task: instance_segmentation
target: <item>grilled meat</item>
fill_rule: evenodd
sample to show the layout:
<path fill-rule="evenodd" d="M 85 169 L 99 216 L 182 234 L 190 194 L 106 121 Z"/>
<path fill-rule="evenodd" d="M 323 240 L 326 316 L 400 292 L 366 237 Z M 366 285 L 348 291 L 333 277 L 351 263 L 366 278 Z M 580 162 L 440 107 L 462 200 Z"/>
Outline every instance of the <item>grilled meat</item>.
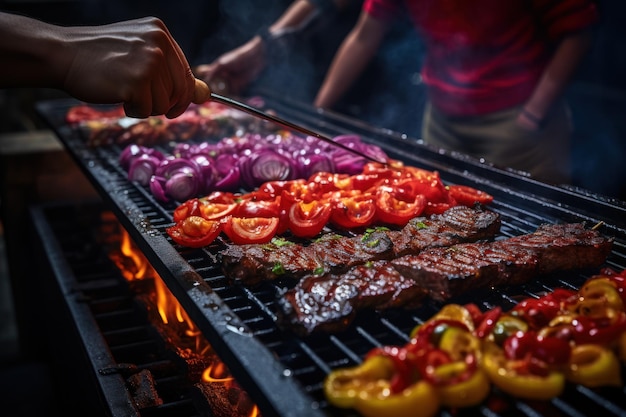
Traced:
<path fill-rule="evenodd" d="M 444 247 L 427 248 L 415 255 L 407 255 L 388 261 L 380 261 L 356 267 L 344 274 L 326 274 L 321 276 L 307 275 L 293 288 L 289 290 L 278 300 L 283 321 L 300 333 L 307 334 L 317 331 L 336 331 L 344 329 L 353 319 L 357 311 L 367 308 L 382 310 L 392 307 L 408 307 L 416 305 L 426 296 L 439 301 L 445 301 L 464 292 L 489 286 L 522 284 L 539 275 L 557 271 L 597 267 L 605 261 L 611 250 L 612 241 L 600 235 L 597 231 L 586 229 L 582 223 L 540 226 L 535 233 L 489 242 L 465 243 Z"/>
<path fill-rule="evenodd" d="M 248 285 L 253 285 L 265 280 L 273 280 L 280 277 L 298 279 L 307 274 L 342 273 L 355 266 L 378 260 L 391 259 L 407 254 L 415 254 L 427 247 L 444 246 L 462 242 L 469 242 L 492 237 L 499 231 L 501 222 L 498 214 L 481 208 L 472 208 L 456 206 L 439 215 L 434 215 L 429 218 L 421 217 L 413 219 L 400 230 L 375 229 L 374 231 L 351 237 L 328 234 L 306 246 L 284 241 L 275 241 L 267 244 L 231 245 L 220 253 L 225 276 Z"/>
<path fill-rule="evenodd" d="M 423 251 L 417 255 L 410 255 L 393 260 L 392 264 L 402 275 L 415 281 L 429 291 L 429 296 L 438 301 L 445 301 L 466 291 L 489 286 L 522 284 L 537 276 L 557 271 L 597 267 L 605 261 L 611 250 L 612 241 L 602 236 L 595 230 L 585 229 L 583 222 L 572 224 L 544 225 L 539 227 L 536 232 L 493 242 L 455 245 L 447 248 L 434 248 Z"/>
<path fill-rule="evenodd" d="M 284 316 L 299 333 L 307 334 L 317 331 L 335 332 L 342 330 L 350 324 L 358 311 L 368 308 L 383 310 L 387 308 L 416 305 L 427 295 L 427 291 L 414 281 L 403 276 L 387 261 L 383 260 L 357 266 L 343 274 L 309 275 L 301 280 L 294 288 L 287 291 L 278 301 L 283 310 Z"/>

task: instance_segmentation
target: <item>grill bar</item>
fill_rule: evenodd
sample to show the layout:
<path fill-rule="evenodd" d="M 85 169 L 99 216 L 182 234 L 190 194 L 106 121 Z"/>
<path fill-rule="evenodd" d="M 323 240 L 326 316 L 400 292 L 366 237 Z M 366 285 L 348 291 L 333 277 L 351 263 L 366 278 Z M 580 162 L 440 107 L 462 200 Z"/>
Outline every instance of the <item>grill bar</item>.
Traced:
<path fill-rule="evenodd" d="M 62 385 L 68 389 L 67 408 L 95 416 L 162 416 L 191 417 L 201 415 L 193 400 L 186 368 L 169 356 L 153 326 L 148 322 L 142 306 L 138 304 L 127 283 L 116 266 L 108 260 L 105 248 L 93 239 L 91 232 L 98 226 L 98 215 L 102 210 L 101 204 L 80 206 L 37 205 L 30 210 L 34 230 L 41 246 L 41 259 L 46 259 L 45 271 L 52 275 L 49 280 L 60 293 L 58 297 L 53 297 L 51 291 L 45 293 L 47 301 L 55 300 L 62 304 L 61 308 L 47 304 L 42 311 L 53 311 L 57 314 L 66 308 L 71 319 L 60 318 L 47 326 L 52 332 L 55 366 L 60 368 L 63 375 L 71 374 L 63 379 Z M 128 388 L 126 379 L 141 370 L 149 370 L 155 381 L 159 397 L 165 402 L 161 405 L 143 406 L 137 403 Z M 75 220 L 84 216 L 86 212 L 90 213 L 88 224 Z"/>
<path fill-rule="evenodd" d="M 338 366 L 353 366 L 372 348 L 380 345 L 405 343 L 411 329 L 434 314 L 440 306 L 428 303 L 409 314 L 391 311 L 380 314 L 364 312 L 347 331 L 334 335 L 323 335 L 302 339 L 276 326 L 274 295 L 279 288 L 273 283 L 264 283 L 253 289 L 227 284 L 216 258 L 219 242 L 205 249 L 187 249 L 174 246 L 164 230 L 172 223 L 172 213 L 177 204 L 162 204 L 155 200 L 147 189 L 126 181 L 126 174 L 117 161 L 121 149 L 116 146 L 88 149 L 78 133 L 64 123 L 63 116 L 73 101 L 41 102 L 37 109 L 54 130 L 162 278 L 238 381 L 257 404 L 264 415 L 297 416 L 353 415 L 350 411 L 338 410 L 328 405 L 322 393 L 322 381 L 328 371 Z M 532 232 L 543 223 L 587 222 L 591 225 L 603 222 L 602 233 L 615 239 L 614 249 L 606 264 L 619 269 L 626 268 L 626 206 L 623 202 L 575 189 L 542 184 L 520 173 L 503 170 L 468 157 L 432 149 L 405 135 L 371 127 L 360 122 L 326 112 L 318 112 L 305 105 L 266 94 L 268 107 L 285 117 L 330 136 L 348 133 L 360 134 L 364 141 L 379 145 L 392 158 L 426 169 L 439 171 L 443 182 L 470 185 L 485 190 L 496 198 L 491 208 L 503 216 L 502 237 Z M 520 296 L 532 295 L 560 286 L 578 287 L 588 276 L 583 272 L 579 274 L 551 276 L 520 288 L 477 291 L 471 294 L 471 300 L 486 308 L 498 305 L 506 309 L 512 307 Z M 599 402 L 596 397 L 579 393 L 565 396 L 539 410 L 526 403 L 503 398 L 507 406 L 503 412 L 487 408 L 481 410 L 484 415 L 572 415 L 569 410 L 584 413 Z M 611 393 L 600 393 L 600 403 L 610 411 L 613 403 Z"/>

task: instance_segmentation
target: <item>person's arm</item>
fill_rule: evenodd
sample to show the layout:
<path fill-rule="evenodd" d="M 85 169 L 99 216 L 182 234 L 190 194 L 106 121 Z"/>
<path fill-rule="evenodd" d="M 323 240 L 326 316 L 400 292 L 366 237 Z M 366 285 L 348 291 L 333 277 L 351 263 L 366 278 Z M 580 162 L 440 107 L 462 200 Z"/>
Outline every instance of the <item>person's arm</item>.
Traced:
<path fill-rule="evenodd" d="M 315 106 L 325 108 L 332 107 L 351 86 L 376 53 L 387 31 L 387 24 L 374 18 L 365 12 L 362 12 L 356 25 L 343 42 L 334 58 L 330 68 L 320 89 L 315 100 Z"/>
<path fill-rule="evenodd" d="M 146 18 L 99 26 L 85 26 L 61 27 L 23 16 L 0 12 L 0 87 L 44 87 L 60 89 L 80 100 L 93 103 L 123 103 L 127 115 L 137 117 L 164 114 L 168 117 L 175 117 L 183 113 L 191 102 L 199 103 L 209 99 L 209 90 L 203 82 L 195 79 L 184 54 L 162 21 L 156 18 Z"/>
<path fill-rule="evenodd" d="M 267 65 L 266 54 L 266 46 L 263 39 L 260 35 L 256 35 L 246 43 L 220 56 L 213 63 L 200 65 L 196 69 L 196 74 L 214 87 L 217 92 L 223 88 L 230 94 L 239 94 L 244 91 L 247 86 L 257 78 Z M 296 31 L 312 19 L 320 11 L 314 1 L 308 0 L 295 0 L 281 16 L 268 28 L 267 35 L 273 38 L 287 32 Z M 353 0 L 326 0 L 333 3 L 337 10 L 341 10 Z M 220 86 L 223 81 L 224 85 Z"/>
<path fill-rule="evenodd" d="M 552 106 L 565 90 L 576 70 L 591 46 L 591 34 L 587 31 L 567 36 L 561 41 L 548 65 L 544 71 L 533 93 L 524 105 L 523 110 L 517 121 L 522 125 L 532 129 L 537 129 L 542 121 L 548 114 Z"/>

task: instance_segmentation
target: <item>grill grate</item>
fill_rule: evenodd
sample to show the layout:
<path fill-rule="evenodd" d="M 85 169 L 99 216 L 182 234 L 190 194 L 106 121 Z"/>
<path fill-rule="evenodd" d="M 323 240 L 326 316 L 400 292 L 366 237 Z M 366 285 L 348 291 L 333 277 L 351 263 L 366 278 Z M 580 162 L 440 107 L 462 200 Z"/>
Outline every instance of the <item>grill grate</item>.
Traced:
<path fill-rule="evenodd" d="M 121 150 L 115 146 L 87 150 L 79 135 L 63 123 L 63 115 L 73 102 L 41 102 L 38 109 L 67 147 L 161 276 L 239 382 L 257 404 L 264 415 L 294 416 L 355 415 L 348 411 L 334 409 L 324 399 L 322 388 L 323 377 L 333 368 L 357 364 L 369 349 L 381 345 L 405 343 L 411 329 L 434 314 L 440 305 L 428 304 L 410 312 L 362 313 L 348 330 L 336 335 L 317 335 L 302 339 L 277 327 L 274 296 L 281 283 L 265 283 L 254 289 L 229 284 L 221 272 L 215 256 L 220 247 L 217 243 L 205 249 L 186 249 L 173 245 L 164 230 L 172 223 L 172 213 L 177 204 L 161 204 L 144 188 L 128 182 L 125 173 L 116 160 Z M 573 189 L 544 185 L 515 172 L 505 171 L 469 158 L 433 150 L 399 134 L 373 128 L 337 115 L 315 112 L 303 105 L 274 98 L 268 101 L 281 117 L 310 126 L 330 136 L 348 133 L 359 133 L 365 140 L 381 146 L 390 157 L 412 165 L 439 172 L 444 182 L 471 185 L 489 192 L 496 198 L 490 208 L 502 215 L 501 237 L 530 233 L 543 223 L 586 222 L 592 225 L 603 221 L 602 233 L 615 239 L 614 249 L 606 264 L 620 270 L 626 268 L 626 206 L 621 202 Z M 621 404 L 625 389 L 591 390 L 572 386 L 565 395 L 551 402 L 538 404 L 522 402 L 497 394 L 483 406 L 477 409 L 455 411 L 454 415 L 519 415 L 582 416 L 600 407 L 608 415 L 625 415 Z M 497 305 L 509 310 L 519 298 L 562 286 L 577 288 L 593 271 L 574 274 L 557 274 L 521 287 L 476 291 L 454 302 L 473 301 L 486 309 Z"/>
<path fill-rule="evenodd" d="M 199 416 L 202 409 L 195 400 L 192 384 L 187 377 L 187 368 L 181 359 L 166 349 L 161 337 L 146 316 L 145 306 L 139 302 L 129 283 L 124 279 L 119 269 L 108 257 L 107 251 L 95 232 L 102 221 L 100 205 L 89 204 L 77 206 L 37 206 L 32 209 L 33 222 L 47 259 L 73 318 L 80 340 L 66 341 L 65 345 L 81 345 L 85 348 L 88 363 L 76 363 L 77 357 L 70 357 L 66 359 L 73 369 L 91 369 L 97 374 L 98 386 L 92 387 L 102 392 L 107 404 L 100 404 L 101 410 L 93 403 L 86 404 L 93 416 L 106 409 L 103 415 L 148 417 L 185 416 Z M 128 389 L 127 379 L 140 371 L 148 371 L 153 378 L 158 396 L 164 402 L 159 405 L 145 403 L 139 404 Z M 72 398 L 73 403 L 80 402 L 80 398 Z M 110 223 L 118 225 L 113 218 Z M 136 285 L 147 285 L 143 282 Z"/>

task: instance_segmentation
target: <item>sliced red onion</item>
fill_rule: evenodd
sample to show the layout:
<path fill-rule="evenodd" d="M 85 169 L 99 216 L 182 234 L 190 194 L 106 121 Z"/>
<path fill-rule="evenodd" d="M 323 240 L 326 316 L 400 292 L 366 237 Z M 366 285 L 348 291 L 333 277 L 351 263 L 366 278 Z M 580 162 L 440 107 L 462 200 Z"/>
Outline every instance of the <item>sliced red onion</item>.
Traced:
<path fill-rule="evenodd" d="M 313 153 L 315 154 L 299 155 L 298 160 L 300 167 L 300 173 L 299 177 L 308 178 L 318 172 L 327 172 L 334 173 L 336 169 L 334 161 L 327 153 Z"/>
<path fill-rule="evenodd" d="M 246 187 L 253 189 L 266 182 L 271 181 L 291 180 L 298 176 L 298 168 L 294 159 L 288 156 L 269 148 L 256 151 L 256 152 L 245 158 L 240 158 L 240 166 L 242 181 Z"/>
<path fill-rule="evenodd" d="M 230 171 L 216 181 L 214 185 L 214 190 L 227 191 L 233 191 L 238 189 L 240 185 L 241 177 L 240 170 L 238 166 L 233 166 Z"/>
<path fill-rule="evenodd" d="M 200 192 L 208 194 L 213 190 L 213 186 L 215 182 L 217 174 L 214 165 L 214 161 L 209 157 L 203 154 L 196 154 L 189 157 L 193 161 L 198 165 L 201 173 L 202 184 Z"/>
<path fill-rule="evenodd" d="M 202 185 L 200 177 L 189 172 L 179 171 L 181 172 L 174 173 L 171 177 L 166 180 L 165 187 L 165 191 L 166 195 L 177 201 L 185 201 L 194 196 L 198 193 Z"/>
<path fill-rule="evenodd" d="M 215 168 L 219 176 L 222 177 L 228 174 L 237 163 L 237 157 L 233 154 L 227 153 L 218 155 L 215 159 Z"/>
<path fill-rule="evenodd" d="M 161 162 L 158 158 L 147 154 L 143 154 L 132 161 L 128 170 L 128 179 L 131 181 L 137 182 L 143 186 L 147 186 L 152 176 L 154 175 L 156 168 Z"/>
<path fill-rule="evenodd" d="M 127 170 L 128 170 L 132 161 L 136 158 L 142 155 L 148 153 L 145 147 L 135 144 L 130 144 L 124 148 L 120 154 L 119 159 L 120 166 Z"/>
<path fill-rule="evenodd" d="M 183 172 L 197 175 L 198 177 L 200 174 L 200 170 L 197 164 L 193 161 L 189 159 L 183 158 L 174 158 L 176 157 L 163 160 L 156 169 L 155 175 L 164 177 L 167 179 L 176 173 Z"/>
<path fill-rule="evenodd" d="M 149 183 L 151 192 L 156 199 L 163 202 L 169 202 L 170 198 L 166 194 L 165 189 L 165 185 L 166 179 L 162 177 L 152 176 Z"/>

